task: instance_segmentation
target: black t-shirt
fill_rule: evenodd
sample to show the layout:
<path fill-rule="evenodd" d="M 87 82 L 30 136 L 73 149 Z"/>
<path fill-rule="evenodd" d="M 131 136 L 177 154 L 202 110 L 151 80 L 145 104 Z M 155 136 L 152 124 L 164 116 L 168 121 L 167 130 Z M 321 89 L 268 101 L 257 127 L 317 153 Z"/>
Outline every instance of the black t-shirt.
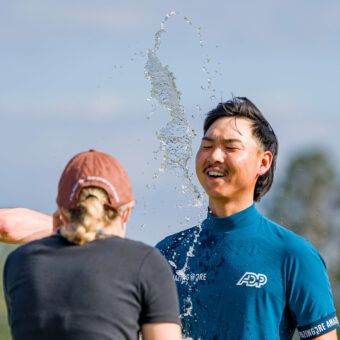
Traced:
<path fill-rule="evenodd" d="M 115 237 L 97 240 L 81 246 L 72 244 L 58 234 L 21 246 L 8 256 L 4 271 L 4 289 L 13 340 L 52 340 L 57 339 L 106 340 L 137 339 L 141 324 L 159 322 L 179 322 L 178 302 L 176 289 L 169 266 L 157 249 L 136 241 Z"/>

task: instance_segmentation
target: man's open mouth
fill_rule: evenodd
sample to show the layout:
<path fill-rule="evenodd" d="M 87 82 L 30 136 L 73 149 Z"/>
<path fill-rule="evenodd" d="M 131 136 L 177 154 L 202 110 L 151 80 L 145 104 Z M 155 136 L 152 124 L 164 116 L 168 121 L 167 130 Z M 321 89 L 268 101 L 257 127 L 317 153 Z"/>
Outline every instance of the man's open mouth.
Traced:
<path fill-rule="evenodd" d="M 213 171 L 209 171 L 207 172 L 208 176 L 216 178 L 220 177 L 224 177 L 225 176 L 223 172 Z"/>

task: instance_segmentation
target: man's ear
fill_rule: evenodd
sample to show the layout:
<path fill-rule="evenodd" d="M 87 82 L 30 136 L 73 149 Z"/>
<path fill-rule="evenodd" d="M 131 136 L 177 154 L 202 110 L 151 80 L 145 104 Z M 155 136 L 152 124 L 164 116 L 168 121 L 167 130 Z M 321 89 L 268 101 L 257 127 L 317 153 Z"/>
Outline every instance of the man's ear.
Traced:
<path fill-rule="evenodd" d="M 260 161 L 258 173 L 258 176 L 262 176 L 264 174 L 270 169 L 272 162 L 273 157 L 271 152 L 269 151 L 264 151 L 261 156 Z"/>

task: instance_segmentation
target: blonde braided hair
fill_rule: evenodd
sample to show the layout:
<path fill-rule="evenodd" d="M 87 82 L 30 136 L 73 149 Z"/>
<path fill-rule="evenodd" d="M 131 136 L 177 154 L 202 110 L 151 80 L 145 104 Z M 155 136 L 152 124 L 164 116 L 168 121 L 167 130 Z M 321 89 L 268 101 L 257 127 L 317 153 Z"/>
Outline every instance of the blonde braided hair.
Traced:
<path fill-rule="evenodd" d="M 100 231 L 111 221 L 117 217 L 117 213 L 114 209 L 109 208 L 104 205 L 108 198 L 106 191 L 97 187 L 85 187 L 80 192 L 78 200 L 78 208 L 64 211 L 65 214 L 68 218 L 68 223 L 60 228 L 61 235 L 69 241 L 78 245 L 82 245 L 100 238 L 106 237 Z M 134 201 L 118 208 L 120 211 L 134 206 Z"/>

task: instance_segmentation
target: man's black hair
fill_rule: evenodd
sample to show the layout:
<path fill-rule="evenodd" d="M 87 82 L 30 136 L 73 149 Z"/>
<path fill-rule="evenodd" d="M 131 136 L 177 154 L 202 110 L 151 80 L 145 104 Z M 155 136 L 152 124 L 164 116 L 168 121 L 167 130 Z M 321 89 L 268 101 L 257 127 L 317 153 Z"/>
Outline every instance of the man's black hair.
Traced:
<path fill-rule="evenodd" d="M 252 124 L 252 132 L 253 134 L 263 147 L 264 151 L 270 151 L 273 156 L 271 167 L 267 172 L 258 178 L 254 192 L 254 201 L 260 201 L 261 197 L 265 195 L 269 190 L 273 182 L 277 156 L 278 152 L 278 140 L 271 126 L 259 110 L 250 100 L 245 97 L 234 97 L 233 99 L 223 103 L 218 104 L 216 108 L 212 110 L 208 113 L 204 122 L 204 135 L 211 125 L 217 120 L 224 117 L 246 118 L 250 120 Z"/>

